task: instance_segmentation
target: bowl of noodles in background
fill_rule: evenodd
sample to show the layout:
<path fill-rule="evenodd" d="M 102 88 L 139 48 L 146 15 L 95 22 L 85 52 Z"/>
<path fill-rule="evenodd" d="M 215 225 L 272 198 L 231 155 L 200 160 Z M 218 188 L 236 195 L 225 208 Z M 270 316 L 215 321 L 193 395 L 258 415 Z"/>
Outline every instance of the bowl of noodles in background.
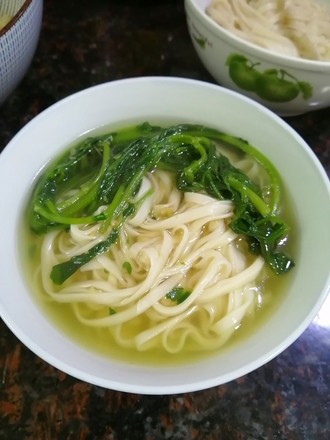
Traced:
<path fill-rule="evenodd" d="M 145 394 L 168 394 L 200 390 L 233 380 L 267 363 L 297 339 L 318 312 L 329 290 L 330 239 L 329 235 L 330 187 L 325 171 L 312 151 L 295 131 L 267 108 L 237 93 L 213 84 L 182 78 L 144 77 L 110 82 L 84 90 L 56 103 L 29 122 L 9 143 L 0 156 L 0 202 L 7 210 L 2 222 L 0 314 L 3 320 L 17 337 L 33 352 L 57 368 L 79 379 L 110 389 Z M 20 161 L 19 179 L 12 173 Z"/>
<path fill-rule="evenodd" d="M 189 33 L 194 47 L 200 59 L 209 72 L 219 84 L 239 92 L 263 104 L 281 116 L 292 116 L 330 106 L 330 2 L 325 0 L 290 0 L 286 1 L 274 0 L 185 0 L 185 6 Z"/>
<path fill-rule="evenodd" d="M 27 72 L 36 50 L 40 33 L 42 17 L 43 0 L 1 0 L 0 5 L 0 106 L 14 90 Z"/>

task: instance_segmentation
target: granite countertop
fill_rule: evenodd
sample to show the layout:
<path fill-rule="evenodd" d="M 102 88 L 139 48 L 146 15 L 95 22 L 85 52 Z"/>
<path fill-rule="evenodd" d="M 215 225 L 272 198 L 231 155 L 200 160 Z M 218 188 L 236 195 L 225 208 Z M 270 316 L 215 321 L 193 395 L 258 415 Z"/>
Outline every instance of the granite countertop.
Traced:
<path fill-rule="evenodd" d="M 330 426 L 330 306 L 329 301 L 298 340 L 276 358 L 257 370 L 232 382 L 203 391 L 178 395 L 154 396 L 131 394 L 104 389 L 73 378 L 54 368 L 26 349 L 1 321 L 0 328 L 0 438 L 11 440 L 46 440 L 50 439 L 85 440 L 154 440 L 162 439 L 225 440 L 229 439 L 240 440 L 282 439 L 289 440 L 324 440 L 329 438 Z M 119 78 L 147 75 L 181 76 L 214 82 L 200 63 L 189 39 L 184 16 L 183 1 L 175 0 L 140 1 L 72 0 L 45 0 L 43 24 L 39 45 L 30 69 L 18 88 L 0 108 L 0 149 L 4 148 L 8 141 L 33 117 L 58 100 L 86 87 Z M 329 174 L 330 128 L 330 108 L 285 120 L 308 142 Z"/>

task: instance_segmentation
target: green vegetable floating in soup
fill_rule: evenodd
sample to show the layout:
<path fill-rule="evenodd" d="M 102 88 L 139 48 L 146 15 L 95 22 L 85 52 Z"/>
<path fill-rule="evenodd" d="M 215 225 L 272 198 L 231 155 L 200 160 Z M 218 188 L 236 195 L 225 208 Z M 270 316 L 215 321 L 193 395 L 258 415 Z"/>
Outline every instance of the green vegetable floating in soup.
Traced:
<path fill-rule="evenodd" d="M 280 217 L 281 190 L 278 172 L 266 157 L 244 140 L 205 126 L 184 124 L 165 128 L 144 124 L 85 139 L 50 163 L 37 182 L 29 206 L 28 218 L 30 229 L 42 242 L 40 246 L 39 278 L 43 290 L 49 298 L 57 302 L 71 304 L 79 321 L 92 327 L 110 328 L 117 345 L 143 350 L 162 345 L 167 352 L 177 352 L 190 341 L 195 349 L 213 349 L 223 344 L 240 324 L 244 316 L 256 306 L 270 272 L 277 275 L 288 272 L 295 264 L 285 251 L 288 227 Z"/>

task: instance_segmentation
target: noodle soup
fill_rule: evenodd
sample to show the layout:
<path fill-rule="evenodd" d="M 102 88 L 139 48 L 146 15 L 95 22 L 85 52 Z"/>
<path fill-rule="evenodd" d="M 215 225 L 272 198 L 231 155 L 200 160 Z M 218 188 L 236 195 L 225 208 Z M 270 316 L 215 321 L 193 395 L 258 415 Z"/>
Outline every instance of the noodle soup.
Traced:
<path fill-rule="evenodd" d="M 239 148 L 247 146 L 241 140 L 219 133 L 225 141 L 213 140 L 208 144 L 209 129 L 193 126 L 175 126 L 168 129 L 142 124 L 106 134 L 97 134 L 71 147 L 44 170 L 31 197 L 24 225 L 25 272 L 40 304 L 52 321 L 77 342 L 106 356 L 147 364 L 181 363 L 212 354 L 252 332 L 276 307 L 290 280 L 290 274 L 276 274 L 267 262 L 268 257 L 257 252 L 255 239 L 236 232 L 234 225 L 238 215 L 237 198 L 253 200 L 254 205 L 246 205 L 250 215 L 255 215 L 259 223 L 270 217 L 276 226 L 278 217 L 291 220 L 282 190 L 273 212 L 266 210 L 273 204 L 275 171 L 257 152 L 249 154 Z M 212 185 L 201 187 L 209 175 L 209 167 L 220 158 L 223 176 L 229 174 L 227 187 L 210 178 Z M 276 255 L 288 247 L 286 231 L 276 242 Z M 150 149 L 159 144 L 159 159 L 150 158 Z M 45 195 L 51 186 L 51 194 L 58 192 L 59 196 L 54 200 Z M 74 173 L 69 170 L 68 161 L 74 164 Z M 244 186 L 238 187 L 238 179 L 244 179 Z M 103 192 L 99 205 L 94 201 Z M 87 256 L 97 248 L 93 259 Z M 67 263 L 74 261 L 74 271 Z M 211 194 L 215 181 L 218 188 Z M 150 167 L 144 166 L 148 158 Z M 260 216 L 257 210 L 266 211 Z M 252 188 L 259 189 L 251 195 Z"/>

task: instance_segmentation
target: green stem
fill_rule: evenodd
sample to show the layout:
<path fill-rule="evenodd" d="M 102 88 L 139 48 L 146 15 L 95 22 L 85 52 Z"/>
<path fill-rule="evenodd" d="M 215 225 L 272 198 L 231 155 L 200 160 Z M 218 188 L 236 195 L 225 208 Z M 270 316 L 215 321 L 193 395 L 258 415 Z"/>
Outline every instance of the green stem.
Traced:
<path fill-rule="evenodd" d="M 232 188 L 239 192 L 242 196 L 246 196 L 257 210 L 263 217 L 269 216 L 271 212 L 270 209 L 260 196 L 257 194 L 250 188 L 232 176 L 228 176 L 227 179 L 228 182 Z"/>
<path fill-rule="evenodd" d="M 113 243 L 117 240 L 118 236 L 118 229 L 113 229 L 106 240 L 102 241 L 95 245 L 88 251 L 82 254 L 74 256 L 69 260 L 62 263 L 53 266 L 50 276 L 54 283 L 60 285 L 73 274 L 82 266 L 90 261 L 98 255 L 103 253 L 107 251 Z"/>
<path fill-rule="evenodd" d="M 73 196 L 65 200 L 61 203 L 57 204 L 57 210 L 61 212 L 64 215 L 71 215 L 86 206 L 92 201 L 96 194 L 98 189 L 98 185 L 103 176 L 106 167 L 109 160 L 110 154 L 110 148 L 108 143 L 104 142 L 103 145 L 103 153 L 101 166 L 97 175 L 94 179 L 92 179 L 81 186 L 80 190 Z"/>

